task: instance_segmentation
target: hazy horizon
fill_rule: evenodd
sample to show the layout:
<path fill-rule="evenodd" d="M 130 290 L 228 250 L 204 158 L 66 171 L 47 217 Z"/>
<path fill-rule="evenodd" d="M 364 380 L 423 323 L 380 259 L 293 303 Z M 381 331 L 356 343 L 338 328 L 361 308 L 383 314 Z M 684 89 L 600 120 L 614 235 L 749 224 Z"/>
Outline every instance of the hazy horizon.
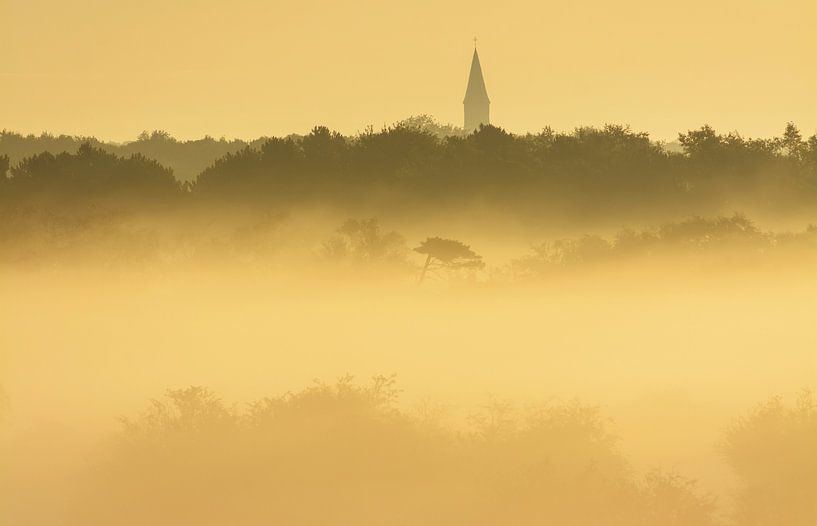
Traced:
<path fill-rule="evenodd" d="M 205 133 L 200 135 L 180 136 L 165 128 L 157 127 L 148 127 L 138 131 L 132 137 L 112 138 L 95 134 L 73 133 L 69 131 L 48 129 L 36 130 L 25 130 L 8 128 L 0 130 L 9 133 L 37 137 L 48 135 L 55 137 L 64 136 L 78 139 L 92 138 L 102 143 L 114 145 L 126 145 L 138 141 L 140 135 L 147 133 L 149 135 L 155 132 L 167 133 L 168 137 L 181 142 L 195 141 L 207 138 L 216 140 L 237 141 L 248 143 L 262 139 L 277 137 L 281 138 L 306 136 L 316 127 L 324 126 L 323 122 L 316 122 L 304 129 L 275 134 L 268 133 L 255 136 L 232 136 L 215 133 Z M 710 125 L 710 123 L 701 123 L 688 129 L 678 130 L 675 134 L 668 137 L 657 137 L 645 130 L 640 130 L 626 123 L 608 122 L 577 126 L 563 129 L 559 129 L 546 124 L 537 129 L 521 131 L 505 128 L 501 124 L 492 122 L 491 125 L 501 128 L 514 135 L 537 134 L 548 128 L 555 133 L 568 134 L 582 128 L 601 129 L 608 125 L 623 126 L 637 133 L 647 133 L 651 142 L 663 144 L 679 144 L 678 135 Z M 376 131 L 380 131 L 418 117 L 428 116 L 436 123 L 442 126 L 450 125 L 458 128 L 462 128 L 462 123 L 446 122 L 431 114 L 420 113 L 377 124 L 370 123 L 349 133 L 329 128 L 332 131 L 336 131 L 346 137 L 353 138 L 366 132 L 370 128 Z M 793 123 L 799 127 L 799 123 L 792 121 L 781 122 L 777 130 L 771 132 L 767 135 L 748 135 L 737 129 L 714 129 L 725 134 L 735 133 L 744 138 L 767 140 L 780 135 L 788 123 Z M 801 129 L 805 136 L 817 135 L 817 127 L 813 132 L 808 129 Z"/>
<path fill-rule="evenodd" d="M 24 133 L 50 132 L 94 136 L 117 142 L 130 140 L 143 130 L 162 129 L 183 140 L 208 135 L 245 138 L 306 132 L 317 123 L 348 135 L 417 114 L 430 114 L 442 121 L 462 126 L 462 102 L 475 35 L 491 100 L 492 123 L 514 132 L 535 132 L 548 125 L 557 130 L 609 123 L 626 124 L 659 140 L 672 140 L 680 132 L 706 125 L 751 136 L 768 137 L 780 132 L 785 123 L 794 120 L 807 135 L 817 130 L 817 71 L 807 59 L 817 51 L 810 29 L 817 26 L 817 4 L 808 0 L 786 0 L 778 3 L 692 0 L 680 6 L 636 0 L 614 4 L 591 0 L 560 7 L 521 0 L 499 4 L 460 1 L 438 5 L 427 0 L 397 7 L 369 0 L 353 3 L 272 5 L 258 0 L 242 0 L 228 4 L 214 0 L 171 5 L 155 0 L 131 4 L 84 0 L 67 4 L 50 0 L 3 0 L 0 11 L 6 26 L 0 36 L 5 71 L 0 74 L 0 113 L 3 127 Z"/>

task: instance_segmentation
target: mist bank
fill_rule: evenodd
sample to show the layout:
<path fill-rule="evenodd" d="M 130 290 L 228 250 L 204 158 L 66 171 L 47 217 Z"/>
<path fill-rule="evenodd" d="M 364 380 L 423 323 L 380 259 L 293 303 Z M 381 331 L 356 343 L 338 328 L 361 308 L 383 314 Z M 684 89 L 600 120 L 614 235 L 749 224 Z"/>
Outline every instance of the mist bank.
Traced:
<path fill-rule="evenodd" d="M 482 217 L 461 217 L 456 221 L 362 218 L 344 218 L 335 212 L 312 208 L 284 214 L 254 209 L 201 210 L 196 213 L 123 214 L 90 209 L 80 213 L 16 207 L 0 215 L 0 272 L 75 271 L 128 271 L 148 273 L 212 272 L 227 275 L 236 272 L 251 272 L 264 279 L 336 281 L 412 283 L 427 281 L 426 286 L 522 286 L 539 281 L 555 281 L 588 274 L 624 277 L 630 273 L 635 281 L 651 276 L 657 280 L 672 274 L 686 278 L 735 277 L 755 273 L 761 281 L 773 280 L 784 271 L 811 275 L 817 263 L 817 225 L 805 225 L 789 230 L 764 229 L 746 215 L 704 217 L 696 216 L 645 226 L 618 228 L 611 226 L 588 231 L 579 226 L 539 228 L 479 212 Z M 433 239 L 444 239 L 463 246 L 466 259 L 423 250 L 423 245 Z"/>
<path fill-rule="evenodd" d="M 443 270 L 417 287 L 421 260 L 404 272 L 396 268 L 394 236 L 380 230 L 387 251 L 349 237 L 371 223 L 361 222 L 327 231 L 335 258 L 311 268 L 291 250 L 276 266 L 221 259 L 161 267 L 137 262 L 100 268 L 89 265 L 7 266 L 0 275 L 0 335 L 0 381 L 8 401 L 3 425 L 0 516 L 9 522 L 87 524 L 222 524 L 238 517 L 244 523 L 328 524 L 339 518 L 362 524 L 380 524 L 386 516 L 412 523 L 575 523 L 710 525 L 809 524 L 813 491 L 813 409 L 794 401 L 800 388 L 817 388 L 813 318 L 817 295 L 813 265 L 792 273 L 794 266 L 762 265 L 747 273 L 734 269 L 748 252 L 735 251 L 724 269 L 708 272 L 706 248 L 695 270 L 675 253 L 633 256 L 662 263 L 621 265 L 613 247 L 589 261 L 573 260 L 571 247 L 529 256 L 549 262 L 536 278 L 528 267 L 514 287 L 466 269 Z M 397 371 L 401 383 L 331 382 L 305 389 L 312 378 L 338 378 L 348 371 L 366 377 Z M 727 436 L 736 437 L 734 468 L 722 449 Z M 706 222 L 732 232 L 743 221 Z M 783 402 L 756 405 L 778 393 Z M 328 253 L 308 252 L 303 258 L 327 258 Z M 491 263 L 484 246 L 470 245 Z M 671 238 L 672 228 L 649 235 Z"/>

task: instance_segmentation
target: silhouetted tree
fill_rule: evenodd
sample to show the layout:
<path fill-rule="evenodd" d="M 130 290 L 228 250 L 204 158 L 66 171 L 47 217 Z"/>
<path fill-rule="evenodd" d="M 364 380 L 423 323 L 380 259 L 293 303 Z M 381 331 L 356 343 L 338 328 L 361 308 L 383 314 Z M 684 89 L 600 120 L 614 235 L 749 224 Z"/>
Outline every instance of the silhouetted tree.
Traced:
<path fill-rule="evenodd" d="M 418 253 L 427 255 L 418 283 L 422 283 L 428 270 L 434 267 L 438 268 L 457 269 L 469 268 L 470 269 L 479 269 L 484 267 L 484 263 L 481 256 L 475 253 L 468 245 L 456 240 L 435 237 L 424 240 L 419 246 L 414 249 Z"/>
<path fill-rule="evenodd" d="M 799 130 L 795 124 L 791 122 L 788 122 L 782 137 L 777 141 L 784 154 L 796 160 L 801 160 L 808 148 L 808 146 L 806 142 L 802 140 L 802 136 Z"/>

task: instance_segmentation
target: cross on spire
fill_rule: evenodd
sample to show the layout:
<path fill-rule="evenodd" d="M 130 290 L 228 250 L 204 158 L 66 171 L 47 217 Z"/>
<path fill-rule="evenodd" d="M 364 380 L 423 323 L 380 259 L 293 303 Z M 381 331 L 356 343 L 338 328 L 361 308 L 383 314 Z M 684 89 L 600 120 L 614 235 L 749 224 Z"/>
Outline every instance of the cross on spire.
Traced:
<path fill-rule="evenodd" d="M 474 44 L 475 49 L 477 45 L 477 40 L 478 40 L 476 36 L 473 38 Z"/>

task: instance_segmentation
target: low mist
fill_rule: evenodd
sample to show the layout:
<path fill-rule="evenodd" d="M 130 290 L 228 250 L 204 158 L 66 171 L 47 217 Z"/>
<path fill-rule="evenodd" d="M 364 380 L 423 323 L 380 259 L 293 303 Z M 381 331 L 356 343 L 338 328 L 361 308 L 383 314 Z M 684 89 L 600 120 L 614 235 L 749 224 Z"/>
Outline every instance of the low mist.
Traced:
<path fill-rule="evenodd" d="M 814 516 L 816 423 L 817 333 L 812 329 L 817 290 L 813 228 L 788 233 L 762 230 L 746 217 L 694 218 L 634 230 L 543 236 L 525 245 L 512 237 L 456 230 L 478 264 L 438 261 L 419 282 L 428 256 L 414 251 L 425 238 L 410 236 L 370 218 L 343 220 L 304 211 L 300 215 L 235 217 L 220 228 L 200 229 L 168 219 L 148 227 L 96 218 L 67 236 L 81 236 L 62 247 L 35 233 L 6 243 L 7 252 L 35 254 L 34 265 L 6 262 L 2 273 L 3 423 L 2 513 L 10 524 L 251 524 L 402 523 L 723 524 L 772 524 L 785 514 L 785 524 L 810 524 Z M 452 235 L 428 225 L 427 234 Z"/>
<path fill-rule="evenodd" d="M 140 151 L 126 158 L 86 142 L 68 153 L 40 152 L 13 161 L 0 155 L 0 506 L 0 523 L 29 525 L 462 524 L 813 526 L 817 518 L 817 330 L 817 218 L 814 214 L 816 138 L 805 140 L 791 124 L 782 138 L 755 141 L 705 128 L 682 135 L 682 151 L 674 152 L 623 126 L 518 136 L 487 126 L 472 134 L 431 132 L 427 119 L 349 138 L 319 127 L 309 135 L 233 146 L 190 181 Z M 170 140 L 146 135 L 141 142 Z"/>

